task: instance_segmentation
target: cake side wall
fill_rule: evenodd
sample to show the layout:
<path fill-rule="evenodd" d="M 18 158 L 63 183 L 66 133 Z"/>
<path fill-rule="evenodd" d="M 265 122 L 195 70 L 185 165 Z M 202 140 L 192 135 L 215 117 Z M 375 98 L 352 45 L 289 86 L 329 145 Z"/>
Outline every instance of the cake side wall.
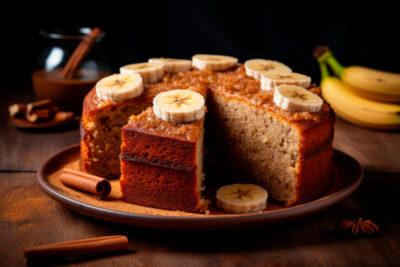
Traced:
<path fill-rule="evenodd" d="M 127 101 L 115 102 L 111 102 L 104 105 L 95 105 L 96 101 L 96 96 L 93 88 L 85 97 L 83 105 L 83 111 L 80 128 L 81 140 L 81 149 L 80 168 L 84 171 L 102 177 L 110 179 L 116 179 L 120 177 L 120 166 L 119 157 L 121 141 L 121 127 L 126 124 L 130 116 L 141 112 L 150 105 L 146 102 L 133 99 Z"/>
<path fill-rule="evenodd" d="M 148 164 L 121 159 L 121 165 L 122 173 L 120 181 L 123 201 L 139 205 L 156 208 L 172 210 L 179 210 L 193 212 L 201 212 L 202 210 L 199 200 L 199 194 L 197 180 L 196 169 L 190 171 L 176 170 Z"/>
<path fill-rule="evenodd" d="M 206 205 L 205 201 L 201 199 L 202 181 L 202 148 L 202 133 L 196 142 L 163 137 L 145 133 L 140 129 L 133 129 L 126 127 L 122 130 L 121 161 L 121 177 L 120 182 L 123 200 L 135 204 L 156 208 L 174 210 L 180 210 L 194 212 L 200 212 L 206 210 Z"/>
<path fill-rule="evenodd" d="M 189 171 L 194 169 L 196 166 L 196 151 L 195 146 L 196 142 L 177 139 L 159 136 L 148 133 L 146 133 L 140 129 L 133 129 L 130 127 L 124 127 L 122 130 L 122 139 L 124 140 L 121 147 L 121 157 L 128 159 L 132 161 L 140 162 L 181 170 L 185 170 Z"/>
<path fill-rule="evenodd" d="M 157 134 L 145 129 L 135 127 L 134 124 L 128 124 L 122 129 L 121 162 L 121 177 L 120 182 L 123 200 L 134 204 L 156 208 L 174 210 L 180 210 L 194 212 L 200 212 L 206 209 L 206 202 L 201 198 L 203 170 L 202 165 L 202 147 L 203 129 L 195 140 L 187 140 L 184 138 L 175 138 Z M 133 119 L 146 119 L 137 117 Z"/>
<path fill-rule="evenodd" d="M 292 205 L 298 203 L 303 203 L 317 198 L 322 196 L 329 188 L 332 182 L 332 159 L 333 153 L 332 146 L 328 145 L 325 149 L 320 150 L 318 154 L 313 155 L 309 157 L 302 157 L 300 160 L 300 170 L 297 182 L 296 189 L 296 196 L 295 201 L 287 204 Z"/>
<path fill-rule="evenodd" d="M 299 129 L 301 136 L 301 144 L 300 155 L 298 165 L 298 176 L 296 186 L 296 196 L 294 200 L 287 205 L 306 202 L 317 198 L 323 195 L 329 188 L 331 184 L 333 172 L 332 169 L 332 162 L 333 152 L 332 143 L 334 135 L 334 115 L 332 111 L 321 123 L 313 127 L 306 129 Z"/>

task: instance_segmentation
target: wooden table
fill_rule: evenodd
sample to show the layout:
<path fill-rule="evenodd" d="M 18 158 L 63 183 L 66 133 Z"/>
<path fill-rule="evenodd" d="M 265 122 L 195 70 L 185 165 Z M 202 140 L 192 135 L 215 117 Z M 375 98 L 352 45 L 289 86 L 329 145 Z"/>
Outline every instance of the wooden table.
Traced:
<path fill-rule="evenodd" d="M 0 266 L 24 266 L 23 249 L 31 246 L 91 237 L 120 234 L 128 236 L 133 252 L 64 262 L 63 264 L 78 266 L 261 266 L 269 265 L 278 266 L 290 265 L 303 266 L 400 266 L 400 219 L 398 206 L 400 187 L 400 132 L 379 132 L 356 127 L 338 119 L 335 126 L 335 147 L 348 153 L 358 159 L 365 168 L 365 178 L 357 192 L 347 199 L 335 206 L 318 214 L 292 222 L 249 229 L 199 232 L 184 232 L 148 229 L 115 224 L 88 217 L 69 210 L 46 195 L 39 187 L 36 181 L 36 171 L 44 160 L 62 148 L 77 143 L 79 139 L 78 129 L 60 132 L 34 133 L 15 129 L 7 120 L 6 106 L 17 101 L 27 101 L 33 98 L 32 93 L 26 92 L 22 94 L 6 95 L 0 96 L 2 106 L 0 136 Z M 372 219 L 382 228 L 378 236 L 363 238 L 354 238 L 336 233 L 336 224 L 340 219 L 360 217 Z"/>

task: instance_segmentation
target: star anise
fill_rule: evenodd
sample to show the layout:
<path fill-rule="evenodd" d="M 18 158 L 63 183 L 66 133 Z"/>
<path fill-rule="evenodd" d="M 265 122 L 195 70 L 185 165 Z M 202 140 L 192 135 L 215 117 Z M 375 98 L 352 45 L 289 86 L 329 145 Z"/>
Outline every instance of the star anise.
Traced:
<path fill-rule="evenodd" d="M 368 235 L 374 234 L 375 233 L 379 231 L 379 227 L 370 220 L 364 220 L 360 217 L 358 220 L 352 219 L 354 220 L 341 220 L 339 223 L 339 227 L 343 232 L 350 233 L 355 236 L 359 234 Z"/>

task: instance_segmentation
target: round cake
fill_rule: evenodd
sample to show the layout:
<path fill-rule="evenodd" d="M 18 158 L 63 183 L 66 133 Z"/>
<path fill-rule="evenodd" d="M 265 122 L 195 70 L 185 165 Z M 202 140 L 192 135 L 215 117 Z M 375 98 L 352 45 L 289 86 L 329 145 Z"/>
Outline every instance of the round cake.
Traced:
<path fill-rule="evenodd" d="M 207 201 L 204 197 L 203 172 L 203 138 L 205 134 L 209 150 L 213 150 L 217 154 L 219 167 L 233 169 L 247 181 L 261 186 L 267 190 L 270 198 L 288 206 L 312 200 L 322 195 L 328 188 L 331 182 L 332 170 L 332 149 L 334 113 L 327 103 L 322 100 L 318 111 L 295 110 L 299 105 L 293 101 L 285 107 L 277 99 L 277 88 L 291 82 L 286 79 L 287 75 L 280 75 L 279 80 L 268 81 L 268 86 L 276 90 L 266 90 L 261 88 L 260 79 L 251 73 L 245 64 L 239 64 L 229 57 L 225 61 L 225 67 L 213 71 L 213 65 L 195 65 L 184 71 L 172 73 L 165 73 L 154 83 L 144 83 L 143 92 L 138 96 L 120 101 L 106 100 L 99 98 L 94 87 L 84 99 L 81 126 L 81 169 L 86 172 L 111 179 L 120 179 L 122 194 L 125 201 L 136 204 L 163 209 L 201 212 L 207 210 Z M 207 109 L 205 117 L 195 121 L 182 123 L 166 122 L 155 116 L 152 107 L 154 97 L 160 93 L 176 89 L 187 89 L 195 91 L 204 96 Z M 321 94 L 318 86 L 306 82 L 306 90 L 319 98 Z M 261 78 L 267 79 L 268 75 L 261 74 Z M 296 92 L 297 96 L 306 97 Z"/>

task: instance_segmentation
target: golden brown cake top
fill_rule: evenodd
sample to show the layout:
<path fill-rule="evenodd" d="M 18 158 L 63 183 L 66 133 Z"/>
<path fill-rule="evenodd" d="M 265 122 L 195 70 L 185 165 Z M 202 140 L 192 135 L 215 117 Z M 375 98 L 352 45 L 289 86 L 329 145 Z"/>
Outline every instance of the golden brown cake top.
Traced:
<path fill-rule="evenodd" d="M 142 94 L 138 97 L 121 101 L 101 100 L 96 94 L 96 89 L 94 88 L 89 92 L 85 98 L 83 106 L 83 114 L 84 116 L 91 112 L 109 107 L 128 104 L 134 104 L 138 102 L 145 102 L 151 105 L 154 97 L 161 92 L 177 89 L 189 89 L 199 93 L 206 97 L 207 93 L 208 80 L 207 80 L 209 73 L 199 70 L 193 70 L 191 71 L 173 74 L 169 73 L 165 74 L 162 81 L 152 84 L 144 84 L 144 89 Z"/>
<path fill-rule="evenodd" d="M 259 81 L 246 75 L 245 69 L 243 63 L 239 67 L 223 72 L 214 72 L 212 76 L 213 78 L 209 87 L 213 92 L 224 95 L 229 98 L 234 98 L 243 100 L 256 106 L 261 107 L 281 117 L 286 120 L 297 122 L 302 121 L 307 121 L 320 122 L 322 117 L 328 115 L 330 110 L 329 105 L 325 102 L 319 112 L 290 112 L 280 108 L 273 103 L 273 90 L 269 91 L 261 90 Z M 319 87 L 315 85 L 311 85 L 309 90 L 317 95 L 321 96 L 321 92 Z"/>
<path fill-rule="evenodd" d="M 143 131 L 150 134 L 172 138 L 182 139 L 196 142 L 198 138 L 201 133 L 203 118 L 192 122 L 186 123 L 177 123 L 167 122 L 161 119 L 156 117 L 153 111 L 153 107 L 150 107 L 140 114 L 131 116 L 127 125 L 124 126 L 124 130 L 130 130 L 128 129 Z"/>
<path fill-rule="evenodd" d="M 143 95 L 146 101 L 152 102 L 154 97 L 158 94 L 167 91 L 177 89 L 189 89 L 198 92 L 206 98 L 207 94 L 207 89 L 209 86 L 209 75 L 207 72 L 199 70 L 192 70 L 190 71 L 172 74 L 170 73 L 166 73 L 163 78 L 161 82 L 153 84 L 145 84 L 145 90 Z"/>
<path fill-rule="evenodd" d="M 145 84 L 143 94 L 138 97 L 118 102 L 106 101 L 99 99 L 96 94 L 95 88 L 86 96 L 83 109 L 84 113 L 95 111 L 107 107 L 130 103 L 145 102 L 151 105 L 154 97 L 161 92 L 176 89 L 189 89 L 199 92 L 205 97 L 209 88 L 213 93 L 220 94 L 228 98 L 232 98 L 242 100 L 252 105 L 268 110 L 284 120 L 294 122 L 303 128 L 307 128 L 320 122 L 323 117 L 328 116 L 332 116 L 330 107 L 325 101 L 319 112 L 290 112 L 276 106 L 273 102 L 273 91 L 265 91 L 260 89 L 260 81 L 246 75 L 244 65 L 241 64 L 226 71 L 216 72 L 207 69 L 201 70 L 193 69 L 189 71 L 174 74 L 166 73 L 160 82 L 153 84 Z M 309 90 L 321 96 L 320 88 L 312 84 Z"/>

